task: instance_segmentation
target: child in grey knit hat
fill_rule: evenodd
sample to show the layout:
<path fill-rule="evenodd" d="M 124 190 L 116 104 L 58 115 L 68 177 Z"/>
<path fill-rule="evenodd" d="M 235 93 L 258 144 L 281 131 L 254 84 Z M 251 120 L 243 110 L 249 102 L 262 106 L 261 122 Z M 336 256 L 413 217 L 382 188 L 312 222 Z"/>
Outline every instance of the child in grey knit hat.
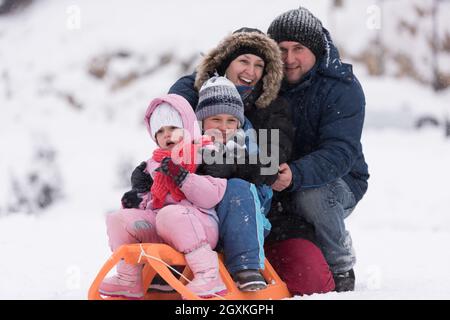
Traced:
<path fill-rule="evenodd" d="M 243 102 L 239 93 L 235 86 L 231 81 L 224 77 L 215 76 L 204 83 L 199 92 L 199 101 L 196 110 L 196 115 L 198 120 L 203 121 L 205 131 L 213 128 L 222 131 L 223 134 L 226 131 L 231 134 L 235 133 L 237 129 L 242 127 L 245 121 L 244 112 L 244 107 Z M 221 119 L 224 118 L 224 123 L 219 123 L 219 119 Z M 223 143 L 225 143 L 228 139 L 224 136 Z"/>
<path fill-rule="evenodd" d="M 245 148 L 245 131 L 241 128 L 245 125 L 244 107 L 243 102 L 239 93 L 235 86 L 231 81 L 224 77 L 215 76 L 204 83 L 199 92 L 199 101 L 196 110 L 197 119 L 201 121 L 204 133 L 212 137 L 218 149 L 222 152 L 227 164 L 233 164 L 234 160 L 240 160 L 239 163 L 244 164 Z M 206 163 L 210 164 L 214 162 L 223 164 L 221 156 L 214 159 L 204 159 Z M 228 170 L 231 170 L 231 166 L 227 166 Z M 236 166 L 233 171 L 237 171 Z M 228 175 L 233 174 L 228 171 Z"/>
<path fill-rule="evenodd" d="M 218 149 L 223 151 L 210 162 L 203 153 L 204 163 L 198 168 L 197 173 L 228 179 L 227 192 L 221 202 L 217 207 L 217 212 L 220 220 L 219 227 L 227 228 L 227 225 L 233 225 L 237 230 L 245 225 L 252 225 L 252 227 L 242 229 L 241 236 L 235 239 L 221 239 L 224 250 L 225 262 L 240 290 L 245 291 L 253 291 L 263 289 L 268 285 L 258 269 L 264 268 L 264 259 L 263 242 L 271 227 L 266 215 L 271 205 L 272 191 L 270 187 L 259 182 L 257 178 L 261 176 L 261 166 L 257 161 L 258 148 L 256 142 L 256 137 L 251 137 L 243 130 L 251 128 L 251 123 L 244 117 L 244 105 L 240 95 L 234 84 L 228 78 L 215 76 L 211 78 L 204 83 L 199 92 L 199 100 L 196 110 L 197 119 L 202 121 L 204 134 L 214 137 L 215 143 L 224 145 Z M 232 207 L 236 204 L 233 192 L 246 196 L 239 203 L 239 208 Z M 249 157 L 255 153 L 254 161 Z M 242 214 L 237 214 L 239 209 Z"/>

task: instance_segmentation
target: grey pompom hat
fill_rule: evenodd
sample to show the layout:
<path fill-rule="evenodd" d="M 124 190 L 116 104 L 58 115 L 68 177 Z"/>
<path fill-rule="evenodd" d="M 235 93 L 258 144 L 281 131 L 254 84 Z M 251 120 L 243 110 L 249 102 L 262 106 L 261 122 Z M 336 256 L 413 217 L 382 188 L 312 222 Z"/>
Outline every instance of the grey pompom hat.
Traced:
<path fill-rule="evenodd" d="M 233 83 L 225 77 L 214 76 L 205 82 L 200 89 L 199 94 L 199 101 L 196 110 L 196 115 L 198 120 L 202 120 L 209 117 L 219 114 L 227 114 L 235 116 L 239 120 L 241 125 L 243 125 L 245 121 L 244 112 L 244 107 L 241 96 Z"/>

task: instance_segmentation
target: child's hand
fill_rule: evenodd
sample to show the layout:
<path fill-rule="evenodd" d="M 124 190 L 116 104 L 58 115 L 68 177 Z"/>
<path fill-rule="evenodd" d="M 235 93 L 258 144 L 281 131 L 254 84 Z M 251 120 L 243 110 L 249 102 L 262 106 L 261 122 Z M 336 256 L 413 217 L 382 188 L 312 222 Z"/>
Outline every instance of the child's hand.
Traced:
<path fill-rule="evenodd" d="M 233 177 L 234 173 L 235 173 L 236 167 L 234 164 L 218 164 L 215 163 L 211 164 L 204 164 L 199 167 L 198 172 L 198 174 L 211 176 L 217 178 L 224 178 L 228 179 L 232 177 Z"/>
<path fill-rule="evenodd" d="M 181 187 L 189 172 L 180 165 L 175 164 L 170 157 L 165 157 L 161 162 L 161 166 L 155 170 L 173 179 L 173 180 L 178 187 Z"/>
<path fill-rule="evenodd" d="M 140 197 L 139 196 L 137 191 L 135 190 L 130 190 L 124 194 L 121 200 L 121 201 L 123 208 L 139 208 L 140 203 L 142 202 L 142 198 Z"/>
<path fill-rule="evenodd" d="M 132 189 L 135 189 L 141 193 L 149 191 L 153 183 L 153 180 L 150 174 L 146 172 L 145 171 L 147 164 L 146 162 L 142 162 L 140 165 L 135 168 L 131 176 L 131 179 Z"/>
<path fill-rule="evenodd" d="M 235 159 L 239 159 L 245 157 L 246 146 L 245 143 L 245 134 L 243 130 L 239 130 L 233 134 L 227 142 L 225 146 L 226 157 L 230 157 Z"/>

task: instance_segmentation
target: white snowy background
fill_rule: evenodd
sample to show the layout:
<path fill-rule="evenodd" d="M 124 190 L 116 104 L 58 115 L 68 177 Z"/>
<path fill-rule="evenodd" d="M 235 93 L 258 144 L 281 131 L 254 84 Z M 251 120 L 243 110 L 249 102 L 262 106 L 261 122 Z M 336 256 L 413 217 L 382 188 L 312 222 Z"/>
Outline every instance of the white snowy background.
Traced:
<path fill-rule="evenodd" d="M 319 294 L 294 299 L 450 299 L 450 217 L 449 213 L 450 139 L 445 136 L 444 123 L 450 116 L 450 89 L 435 92 L 427 82 L 432 78 L 429 42 L 431 24 L 426 18 L 415 20 L 416 7 L 429 9 L 433 1 L 343 1 L 343 7 L 335 8 L 331 6 L 334 1 L 206 1 L 201 1 L 37 0 L 23 10 L 10 15 L 0 15 L 0 299 L 86 299 L 89 286 L 102 265 L 110 255 L 104 221 L 105 215 L 119 207 L 121 195 L 128 189 L 128 178 L 132 170 L 140 161 L 149 157 L 153 148 L 142 120 L 148 101 L 166 91 L 177 78 L 192 71 L 201 54 L 216 45 L 225 35 L 243 26 L 256 27 L 265 31 L 275 16 L 300 4 L 308 8 L 323 21 L 337 43 L 348 55 L 343 61 L 352 63 L 365 91 L 367 103 L 363 147 L 370 171 L 369 191 L 346 222 L 352 236 L 358 260 L 355 268 L 357 280 L 356 292 Z M 411 55 L 418 77 L 398 77 L 398 66 L 387 58 L 385 76 L 371 77 L 365 65 L 355 58 L 378 33 L 382 32 L 384 41 L 391 53 L 405 52 Z M 442 1 L 439 10 L 439 35 L 448 35 L 449 1 Z M 394 30 L 392 26 L 399 16 L 418 29 L 411 37 Z M 433 118 L 437 124 L 416 129 L 415 124 L 423 116 Z M 448 52 L 439 56 L 439 64 L 443 71 L 450 71 Z"/>

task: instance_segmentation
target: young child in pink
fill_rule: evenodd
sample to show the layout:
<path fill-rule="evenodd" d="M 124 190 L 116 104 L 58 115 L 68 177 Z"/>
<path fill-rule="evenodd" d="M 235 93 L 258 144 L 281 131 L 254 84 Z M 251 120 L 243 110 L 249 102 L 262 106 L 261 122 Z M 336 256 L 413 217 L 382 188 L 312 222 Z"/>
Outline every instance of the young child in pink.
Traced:
<path fill-rule="evenodd" d="M 154 151 L 151 159 L 147 161 L 145 170 L 152 176 L 151 189 L 140 193 L 138 209 L 123 209 L 108 215 L 106 221 L 110 247 L 113 251 L 123 244 L 142 243 L 166 243 L 184 254 L 187 263 L 194 275 L 194 279 L 186 286 L 193 292 L 200 296 L 206 297 L 216 294 L 225 294 L 226 288 L 219 274 L 217 253 L 213 250 L 218 242 L 218 218 L 214 208 L 221 200 L 225 192 L 227 180 L 213 177 L 195 174 L 198 148 L 208 143 L 207 139 L 202 138 L 195 114 L 189 104 L 183 97 L 173 94 L 169 94 L 152 100 L 145 115 L 145 123 L 152 139 L 158 144 L 158 148 Z M 123 296 L 128 298 L 141 299 L 144 295 L 141 272 L 143 265 L 132 265 L 121 261 L 117 267 L 117 274 L 104 280 L 100 286 L 100 293 L 109 296 Z"/>

